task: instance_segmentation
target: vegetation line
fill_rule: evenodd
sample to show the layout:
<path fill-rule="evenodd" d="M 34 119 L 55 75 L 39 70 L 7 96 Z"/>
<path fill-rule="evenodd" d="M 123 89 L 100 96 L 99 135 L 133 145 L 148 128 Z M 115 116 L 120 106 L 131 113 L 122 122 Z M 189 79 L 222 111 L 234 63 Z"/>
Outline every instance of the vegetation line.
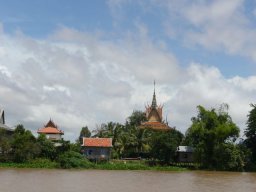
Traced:
<path fill-rule="evenodd" d="M 218 109 L 207 109 L 202 106 L 197 106 L 198 112 L 197 117 L 192 117 L 192 122 L 185 135 L 174 128 L 164 132 L 147 129 L 141 129 L 137 127 L 145 120 L 145 113 L 138 111 L 134 111 L 128 118 L 124 125 L 119 123 L 111 122 L 103 124 L 91 133 L 87 127 L 83 127 L 79 137 L 75 143 L 71 143 L 62 139 L 57 146 L 43 135 L 39 135 L 36 139 L 30 131 L 25 129 L 22 124 L 17 126 L 12 136 L 8 135 L 5 131 L 0 129 L 0 167 L 52 168 L 73 168 L 96 169 L 123 170 L 170 170 L 181 171 L 190 169 L 173 166 L 169 166 L 170 164 L 180 166 L 177 156 L 176 150 L 179 145 L 191 146 L 194 149 L 193 154 L 194 161 L 193 168 L 212 170 L 239 171 L 256 171 L 256 105 L 252 104 L 252 108 L 248 115 L 247 127 L 244 133 L 245 139 L 239 138 L 240 129 L 233 121 L 228 112 L 228 105 L 224 104 Z M 112 138 L 112 154 L 111 159 L 116 160 L 103 163 L 97 163 L 91 162 L 85 158 L 81 147 L 82 137 L 93 137 Z M 131 162 L 117 161 L 126 158 L 139 158 L 145 161 L 135 162 Z"/>

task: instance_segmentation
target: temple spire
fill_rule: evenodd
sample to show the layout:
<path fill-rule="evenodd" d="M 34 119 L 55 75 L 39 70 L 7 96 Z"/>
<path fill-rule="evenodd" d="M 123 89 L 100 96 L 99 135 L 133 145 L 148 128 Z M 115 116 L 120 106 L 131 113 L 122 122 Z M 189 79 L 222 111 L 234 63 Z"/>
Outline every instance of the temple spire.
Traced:
<path fill-rule="evenodd" d="M 155 79 L 154 82 L 154 91 L 153 96 L 152 103 L 151 107 L 154 108 L 158 107 L 157 106 L 156 98 L 155 91 Z"/>

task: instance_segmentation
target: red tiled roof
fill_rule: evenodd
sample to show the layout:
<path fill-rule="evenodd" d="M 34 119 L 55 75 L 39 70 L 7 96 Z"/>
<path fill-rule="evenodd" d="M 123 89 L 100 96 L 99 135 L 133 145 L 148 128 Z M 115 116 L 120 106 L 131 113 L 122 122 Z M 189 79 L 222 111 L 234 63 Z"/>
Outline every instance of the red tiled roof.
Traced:
<path fill-rule="evenodd" d="M 150 128 L 156 130 L 170 130 L 170 127 L 167 125 L 163 123 L 159 122 L 153 122 L 147 121 L 149 122 L 145 122 L 141 124 L 140 128 Z"/>
<path fill-rule="evenodd" d="M 37 133 L 52 134 L 62 134 L 63 136 L 64 132 L 58 129 L 57 125 L 55 125 L 53 121 L 50 119 L 48 123 L 42 128 L 37 131 Z"/>
<path fill-rule="evenodd" d="M 112 138 L 83 138 L 83 146 L 90 147 L 112 147 Z"/>
<path fill-rule="evenodd" d="M 52 127 L 45 127 L 40 129 L 36 132 L 38 133 L 53 134 L 64 134 L 64 132 L 56 128 Z"/>

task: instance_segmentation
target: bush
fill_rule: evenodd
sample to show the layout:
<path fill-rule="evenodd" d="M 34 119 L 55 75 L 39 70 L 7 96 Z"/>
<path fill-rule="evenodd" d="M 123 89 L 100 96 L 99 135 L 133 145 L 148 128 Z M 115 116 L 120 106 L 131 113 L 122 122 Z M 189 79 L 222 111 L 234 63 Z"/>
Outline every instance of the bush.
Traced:
<path fill-rule="evenodd" d="M 86 159 L 79 153 L 72 151 L 67 151 L 59 156 L 58 161 L 60 167 L 65 169 L 74 168 L 92 168 L 93 166 L 93 164 Z"/>
<path fill-rule="evenodd" d="M 34 168 L 55 168 L 57 167 L 57 163 L 53 161 L 52 161 L 49 159 L 42 158 L 39 158 L 35 159 L 31 161 L 30 160 L 27 164 L 27 167 Z"/>

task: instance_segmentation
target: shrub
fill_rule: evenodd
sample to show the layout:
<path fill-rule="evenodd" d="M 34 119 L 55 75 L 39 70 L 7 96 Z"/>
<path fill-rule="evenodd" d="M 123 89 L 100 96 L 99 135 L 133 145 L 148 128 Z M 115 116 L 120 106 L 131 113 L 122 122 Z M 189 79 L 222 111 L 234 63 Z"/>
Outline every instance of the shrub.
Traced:
<path fill-rule="evenodd" d="M 52 161 L 49 159 L 42 158 L 39 158 L 32 160 L 27 163 L 27 167 L 34 168 L 55 168 L 57 167 L 57 163 L 53 161 Z"/>
<path fill-rule="evenodd" d="M 72 168 L 92 168 L 93 166 L 93 164 L 86 159 L 79 153 L 72 151 L 67 151 L 59 156 L 58 161 L 60 167 L 63 168 L 67 169 Z"/>

